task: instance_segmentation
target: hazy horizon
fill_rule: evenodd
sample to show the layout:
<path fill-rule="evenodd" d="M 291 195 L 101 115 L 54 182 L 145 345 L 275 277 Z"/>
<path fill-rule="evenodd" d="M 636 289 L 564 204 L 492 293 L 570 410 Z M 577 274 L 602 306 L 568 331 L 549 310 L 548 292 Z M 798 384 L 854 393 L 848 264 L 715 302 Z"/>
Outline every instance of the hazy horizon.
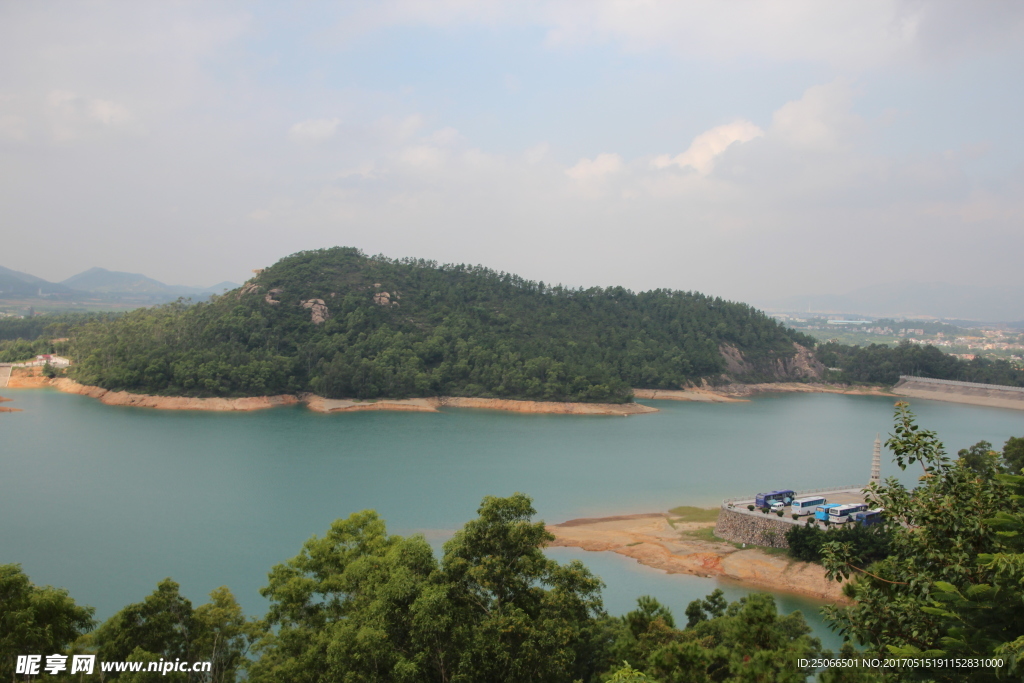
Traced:
<path fill-rule="evenodd" d="M 804 295 L 842 295 L 872 284 L 905 282 L 1000 287 L 1016 285 L 1024 239 L 1022 96 L 1014 87 L 1024 54 L 1024 6 L 990 2 L 804 2 L 692 3 L 404 1 L 287 6 L 257 2 L 6 4 L 0 10 L 0 161 L 0 222 L 4 227 L 0 265 L 56 282 L 93 267 L 142 274 L 168 284 L 205 287 L 225 280 L 239 282 L 294 251 L 344 245 L 372 254 L 477 264 L 567 286 L 622 285 L 638 291 L 665 286 L 755 303 Z"/>

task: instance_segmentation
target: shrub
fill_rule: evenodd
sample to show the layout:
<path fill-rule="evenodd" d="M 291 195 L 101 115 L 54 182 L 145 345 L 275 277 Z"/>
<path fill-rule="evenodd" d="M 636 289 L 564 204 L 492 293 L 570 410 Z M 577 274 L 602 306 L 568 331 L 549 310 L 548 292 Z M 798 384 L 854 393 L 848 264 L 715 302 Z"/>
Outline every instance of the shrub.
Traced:
<path fill-rule="evenodd" d="M 748 505 L 747 508 L 749 511 L 753 511 L 755 508 L 755 506 L 751 504 L 752 505 Z"/>
<path fill-rule="evenodd" d="M 797 520 L 799 519 L 799 515 L 796 513 L 794 513 L 791 515 L 792 519 Z"/>
<path fill-rule="evenodd" d="M 781 518 L 784 514 L 784 511 L 780 510 L 776 512 L 777 516 Z"/>
<path fill-rule="evenodd" d="M 789 554 L 796 559 L 811 562 L 819 562 L 821 558 L 821 547 L 823 543 L 831 541 L 849 543 L 858 562 L 863 566 L 884 558 L 889 554 L 889 541 L 892 533 L 881 525 L 866 527 L 858 525 L 837 526 L 826 531 L 809 523 L 803 526 L 795 526 L 786 532 L 786 539 L 790 549 Z"/>
<path fill-rule="evenodd" d="M 761 509 L 761 512 L 764 514 L 768 514 L 769 510 L 769 508 L 765 507 Z"/>

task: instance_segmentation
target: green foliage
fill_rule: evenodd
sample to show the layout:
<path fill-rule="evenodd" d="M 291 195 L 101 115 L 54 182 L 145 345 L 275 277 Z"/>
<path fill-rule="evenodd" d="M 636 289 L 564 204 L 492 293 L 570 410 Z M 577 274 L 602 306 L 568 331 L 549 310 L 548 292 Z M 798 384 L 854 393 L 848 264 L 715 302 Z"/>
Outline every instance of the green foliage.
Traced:
<path fill-rule="evenodd" d="M 0 680 L 15 680 L 15 664 L 18 655 L 62 653 L 93 624 L 93 608 L 78 606 L 65 590 L 48 586 L 40 587 L 33 585 L 21 569 L 19 564 L 0 565 Z"/>
<path fill-rule="evenodd" d="M 1019 677 L 1024 671 L 1017 662 L 1024 642 L 1024 613 L 1019 608 L 1024 599 L 1024 549 L 1021 533 L 1024 528 L 1024 477 L 998 474 L 996 459 L 986 457 L 973 464 L 964 458 L 950 462 L 934 432 L 919 429 L 906 404 L 897 404 L 895 433 L 887 443 L 901 469 L 918 461 L 924 472 L 917 487 L 909 490 L 893 478 L 872 487 L 871 495 L 879 500 L 892 524 L 888 557 L 866 567 L 859 566 L 849 542 L 828 542 L 822 545 L 823 563 L 834 577 L 856 576 L 843 590 L 857 602 L 848 608 L 827 608 L 826 613 L 840 631 L 882 656 L 971 657 L 1004 656 L 1005 669 L 933 669 L 925 671 L 904 671 L 902 676 L 939 681 L 993 681 L 1004 675 Z"/>
<path fill-rule="evenodd" d="M 649 681 L 652 680 L 643 673 L 632 668 L 628 662 L 624 662 L 624 666 L 613 673 L 611 677 L 608 679 L 608 683 L 629 683 Z"/>
<path fill-rule="evenodd" d="M 1010 437 L 1005 444 L 1002 454 L 1002 463 L 1007 472 L 1011 474 L 1020 474 L 1024 465 L 1024 437 Z"/>
<path fill-rule="evenodd" d="M 49 313 L 28 318 L 20 318 L 8 317 L 0 318 L 0 341 L 8 341 L 17 340 L 34 341 L 38 339 L 66 338 L 75 327 L 91 322 L 110 321 L 120 317 L 121 313 Z"/>
<path fill-rule="evenodd" d="M 716 589 L 703 600 L 695 600 L 690 602 L 686 610 L 687 620 L 687 628 L 691 628 L 703 621 L 713 618 L 718 618 L 724 614 L 727 606 L 723 591 Z"/>
<path fill-rule="evenodd" d="M 125 607 L 99 627 L 85 642 L 96 650 L 100 661 L 133 661 L 152 662 L 160 660 L 208 661 L 212 663 L 211 672 L 170 672 L 166 674 L 155 672 L 111 673 L 105 674 L 124 683 L 154 683 L 158 681 L 232 683 L 244 663 L 250 646 L 263 632 L 258 622 L 246 619 L 230 591 L 224 586 L 210 593 L 211 602 L 194 609 L 189 600 L 180 595 L 178 584 L 168 578 L 160 582 L 156 590 L 142 602 Z"/>
<path fill-rule="evenodd" d="M 968 361 L 945 353 L 935 346 L 915 344 L 904 341 L 894 347 L 885 345 L 871 344 L 865 347 L 828 343 L 819 345 L 816 350 L 816 358 L 829 368 L 840 368 L 839 380 L 851 382 L 878 384 L 895 384 L 901 375 L 911 375 L 939 379 L 984 383 L 1012 386 L 1024 386 L 1024 370 L 1019 369 L 1005 359 L 992 360 L 979 357 Z"/>
<path fill-rule="evenodd" d="M 273 569 L 263 594 L 272 602 L 267 622 L 274 628 L 259 645 L 260 657 L 251 668 L 250 680 L 291 682 L 336 681 L 565 681 L 590 678 L 604 662 L 600 656 L 603 633 L 597 620 L 602 614 L 600 582 L 577 561 L 563 566 L 545 557 L 540 548 L 552 539 L 542 523 L 529 521 L 534 512 L 528 497 L 518 494 L 508 498 L 484 498 L 477 519 L 468 523 L 447 544 L 439 563 L 424 538 L 387 535 L 383 521 L 369 510 L 335 522 L 325 537 L 308 540 L 299 556 Z"/>
<path fill-rule="evenodd" d="M 49 340 L 43 340 L 27 341 L 22 339 L 14 340 L 0 340 L 0 362 L 13 363 L 34 360 L 37 355 L 54 353 L 54 346 Z"/>
<path fill-rule="evenodd" d="M 991 443 L 983 440 L 966 449 L 962 449 L 958 451 L 958 458 L 962 460 L 964 466 L 983 476 L 999 471 L 1002 467 L 1002 463 L 999 460 L 999 454 L 992 450 Z"/>
<path fill-rule="evenodd" d="M 749 369 L 741 379 L 770 379 L 777 360 L 794 355 L 794 341 L 813 346 L 813 339 L 787 329 L 751 307 L 687 292 L 657 290 L 636 294 L 620 287 L 579 289 L 553 287 L 479 267 L 365 256 L 354 249 L 336 248 L 292 254 L 258 275 L 242 289 L 197 305 L 175 304 L 133 311 L 113 321 L 91 323 L 75 329 L 73 350 L 75 380 L 108 388 L 166 395 L 213 396 L 254 395 L 311 391 L 324 396 L 366 398 L 444 395 L 551 400 L 623 402 L 631 399 L 631 387 L 674 388 L 705 377 L 717 382 L 726 366 L 719 347 L 728 344 L 741 350 Z M 314 325 L 309 301 L 323 300 L 328 318 Z"/>
<path fill-rule="evenodd" d="M 628 662 L 627 669 L 618 669 L 613 676 L 635 676 L 624 680 L 648 680 L 666 683 L 695 683 L 761 681 L 802 683 L 812 671 L 796 667 L 799 658 L 813 658 L 821 654 L 820 641 L 809 636 L 810 630 L 799 611 L 783 617 L 778 615 L 773 597 L 767 594 L 752 594 L 728 605 L 719 589 L 702 601 L 692 601 L 687 609 L 688 626 L 682 630 L 673 628 L 670 611 L 649 598 L 641 599 L 639 609 L 624 616 L 613 649 L 613 662 Z M 634 678 L 642 673 L 648 678 Z"/>
<path fill-rule="evenodd" d="M 882 524 L 866 527 L 860 524 L 850 523 L 824 530 L 809 522 L 803 526 L 794 526 L 786 532 L 785 536 L 788 546 L 788 554 L 795 559 L 807 562 L 821 562 L 822 557 L 821 548 L 827 542 L 848 543 L 851 548 L 851 561 L 862 567 L 887 557 L 892 532 L 888 526 Z"/>

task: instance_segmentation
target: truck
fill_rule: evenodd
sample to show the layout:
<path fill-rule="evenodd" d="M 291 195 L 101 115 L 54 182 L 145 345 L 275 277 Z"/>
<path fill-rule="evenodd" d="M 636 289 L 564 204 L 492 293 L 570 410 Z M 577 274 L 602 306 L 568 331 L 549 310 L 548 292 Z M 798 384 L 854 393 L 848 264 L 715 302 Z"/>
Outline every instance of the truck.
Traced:
<path fill-rule="evenodd" d="M 765 493 L 757 493 L 755 500 L 755 507 L 762 508 L 770 507 L 773 501 L 781 501 L 786 505 L 790 504 L 795 496 L 795 492 L 791 490 L 778 490 Z"/>
<path fill-rule="evenodd" d="M 830 523 L 837 524 L 842 524 L 852 519 L 851 515 L 855 513 L 867 510 L 867 504 L 845 504 L 832 507 L 828 510 L 828 519 Z"/>

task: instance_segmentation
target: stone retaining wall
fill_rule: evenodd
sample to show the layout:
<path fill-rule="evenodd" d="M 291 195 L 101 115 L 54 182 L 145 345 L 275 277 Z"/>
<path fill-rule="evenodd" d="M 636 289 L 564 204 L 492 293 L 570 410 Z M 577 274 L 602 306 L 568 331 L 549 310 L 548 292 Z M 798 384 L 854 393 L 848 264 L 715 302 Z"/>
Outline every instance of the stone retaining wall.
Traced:
<path fill-rule="evenodd" d="M 784 521 L 773 514 L 764 515 L 759 513 L 755 515 L 745 514 L 722 507 L 714 530 L 715 536 L 737 543 L 746 543 L 777 548 L 789 548 L 785 538 L 786 532 L 794 526 Z"/>

